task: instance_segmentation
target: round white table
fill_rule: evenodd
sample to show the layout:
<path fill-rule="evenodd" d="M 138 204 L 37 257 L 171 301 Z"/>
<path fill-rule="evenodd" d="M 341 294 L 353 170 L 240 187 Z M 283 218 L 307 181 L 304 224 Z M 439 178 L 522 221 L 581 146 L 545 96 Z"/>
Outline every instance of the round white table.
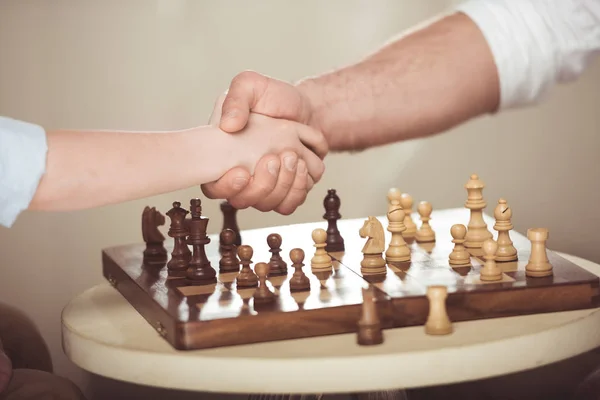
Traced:
<path fill-rule="evenodd" d="M 62 316 L 63 345 L 66 355 L 79 367 L 98 375 L 138 384 L 173 389 L 209 392 L 249 393 L 340 393 L 421 387 L 483 379 L 538 367 L 580 354 L 600 346 L 600 309 L 584 310 L 454 323 L 455 331 L 452 335 L 438 337 L 426 335 L 420 326 L 384 331 L 385 343 L 379 346 L 363 347 L 356 345 L 356 334 L 348 334 L 194 351 L 176 351 L 160 336 L 113 287 L 106 283 L 95 286 L 76 297 L 65 307 Z M 600 265 L 562 253 L 565 258 L 600 276 Z"/>

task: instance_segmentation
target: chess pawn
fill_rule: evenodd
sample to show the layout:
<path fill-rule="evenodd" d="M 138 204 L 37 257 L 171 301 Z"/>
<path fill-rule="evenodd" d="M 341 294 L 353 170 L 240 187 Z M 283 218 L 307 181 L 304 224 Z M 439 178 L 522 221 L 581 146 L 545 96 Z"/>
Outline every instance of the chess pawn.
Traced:
<path fill-rule="evenodd" d="M 483 253 L 483 257 L 485 261 L 483 266 L 480 271 L 480 281 L 497 281 L 502 279 L 502 271 L 495 261 L 496 257 L 496 253 L 498 248 L 497 242 L 492 239 L 487 239 L 483 242 L 482 249 Z"/>
<path fill-rule="evenodd" d="M 341 252 L 345 250 L 345 245 L 344 240 L 339 231 L 337 225 L 337 220 L 341 219 L 341 214 L 339 212 L 341 204 L 340 198 L 337 194 L 335 189 L 329 189 L 327 194 L 324 199 L 323 204 L 325 211 L 323 218 L 328 221 L 326 245 L 325 250 L 329 252 Z"/>
<path fill-rule="evenodd" d="M 303 262 L 304 262 L 305 254 L 303 250 L 299 248 L 295 248 L 290 251 L 290 258 L 292 262 L 292 266 L 295 270 L 289 282 L 291 292 L 303 291 L 310 290 L 310 282 L 309 278 L 305 275 L 302 269 L 304 265 Z"/>
<path fill-rule="evenodd" d="M 276 297 L 274 293 L 271 291 L 267 285 L 267 276 L 269 272 L 269 265 L 263 262 L 260 262 L 255 265 L 255 273 L 258 275 L 259 283 L 253 295 L 254 305 L 260 304 L 260 305 L 274 302 Z"/>
<path fill-rule="evenodd" d="M 312 237 L 314 244 L 315 249 L 316 247 L 315 253 L 311 260 L 311 264 L 312 270 L 317 271 L 330 270 L 332 267 L 332 260 L 328 253 L 325 250 L 327 234 L 325 230 L 320 228 L 318 228 L 312 231 Z"/>
<path fill-rule="evenodd" d="M 471 265 L 471 256 L 465 248 L 463 244 L 465 240 L 467 229 L 464 225 L 460 224 L 456 224 L 451 227 L 451 235 L 454 239 L 452 241 L 455 245 L 453 250 L 449 256 L 449 264 L 453 266 L 467 266 Z"/>
<path fill-rule="evenodd" d="M 280 235 L 276 233 L 272 233 L 267 238 L 267 243 L 269 247 L 272 254 L 268 265 L 270 267 L 268 275 L 271 276 L 276 276 L 287 275 L 287 265 L 280 255 L 281 249 L 282 239 Z"/>
<path fill-rule="evenodd" d="M 405 227 L 406 225 L 406 230 L 402 232 L 402 236 L 406 239 L 410 239 L 414 238 L 417 230 L 417 227 L 413 220 L 411 215 L 412 213 L 413 201 L 412 196 L 406 193 L 402 193 L 400 197 L 400 204 L 403 209 L 405 213 L 404 222 Z"/>
<path fill-rule="evenodd" d="M 251 259 L 253 255 L 253 250 L 251 246 L 246 245 L 242 245 L 238 247 L 238 256 L 240 260 L 242 267 L 239 273 L 236 278 L 236 286 L 239 288 L 243 288 L 256 287 L 258 284 L 258 277 L 251 268 L 250 265 L 252 263 Z"/>
<path fill-rule="evenodd" d="M 429 335 L 446 335 L 453 332 L 453 327 L 448 315 L 446 307 L 447 291 L 446 286 L 437 285 L 435 286 L 429 286 L 426 293 L 429 303 L 429 308 L 428 317 L 425 326 L 425 332 Z"/>
<path fill-rule="evenodd" d="M 362 288 L 363 300 L 361 317 L 358 323 L 357 344 L 362 345 L 375 345 L 383 343 L 384 340 L 379 316 L 374 297 L 372 286 L 368 288 Z"/>
<path fill-rule="evenodd" d="M 235 272 L 239 271 L 240 264 L 238 259 L 236 255 L 235 240 L 236 234 L 232 229 L 226 228 L 220 234 L 220 240 L 221 252 L 222 256 L 219 263 L 220 272 Z"/>
<path fill-rule="evenodd" d="M 391 189 L 388 193 L 388 210 L 387 214 L 388 224 L 387 230 L 391 233 L 391 240 L 388 248 L 386 252 L 386 260 L 388 264 L 393 263 L 406 262 L 411 260 L 411 253 L 401 233 L 406 230 L 406 226 L 404 225 L 405 213 L 400 204 L 400 198 L 401 194 L 398 189 Z"/>
<path fill-rule="evenodd" d="M 484 183 L 479 179 L 478 175 L 473 174 L 465 185 L 468 193 L 468 197 L 465 203 L 465 207 L 470 209 L 470 219 L 467 226 L 468 229 L 464 244 L 467 250 L 473 256 L 482 256 L 481 248 L 485 240 L 494 237 L 488 230 L 487 226 L 483 218 L 483 210 L 487 204 L 483 197 Z"/>
<path fill-rule="evenodd" d="M 511 222 L 512 214 L 512 210 L 509 208 L 505 199 L 499 199 L 498 204 L 495 208 L 494 215 L 496 222 L 493 228 L 498 232 L 497 242 L 498 244 L 498 249 L 496 257 L 496 262 L 504 262 L 515 261 L 518 259 L 517 252 L 509 235 L 509 231 L 514 228 Z"/>
<path fill-rule="evenodd" d="M 553 268 L 549 261 L 546 250 L 546 242 L 549 236 L 549 231 L 545 228 L 532 228 L 527 230 L 527 237 L 531 242 L 531 251 L 527 266 L 526 267 L 526 276 L 531 277 L 540 277 L 551 276 L 553 273 Z"/>
<path fill-rule="evenodd" d="M 415 236 L 416 240 L 420 243 L 435 242 L 435 233 L 432 229 L 429 222 L 431 220 L 430 216 L 432 212 L 432 207 L 430 203 L 426 201 L 421 201 L 418 206 L 418 212 L 421 218 L 422 224 Z"/>

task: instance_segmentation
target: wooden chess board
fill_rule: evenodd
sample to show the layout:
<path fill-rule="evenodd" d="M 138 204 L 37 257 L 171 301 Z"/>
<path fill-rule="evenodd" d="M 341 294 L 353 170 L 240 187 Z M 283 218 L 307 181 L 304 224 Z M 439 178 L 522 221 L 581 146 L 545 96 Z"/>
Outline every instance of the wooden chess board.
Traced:
<path fill-rule="evenodd" d="M 334 260 L 331 272 L 311 273 L 310 259 L 315 251 L 310 233 L 316 228 L 327 228 L 327 221 L 260 229 L 242 232 L 242 242 L 254 249 L 253 263 L 268 262 L 271 255 L 266 241 L 268 234 L 277 233 L 283 238 L 281 255 L 288 266 L 288 275 L 268 278 L 268 286 L 277 296 L 276 302 L 267 306 L 255 305 L 253 299 L 254 288 L 237 290 L 235 281 L 236 272 L 219 273 L 218 237 L 212 236 L 206 252 L 213 268 L 217 269 L 217 284 L 188 286 L 183 278 L 167 277 L 167 267 L 143 265 L 144 243 L 114 247 L 103 250 L 103 275 L 171 345 L 178 349 L 198 349 L 355 332 L 362 308 L 362 289 L 371 285 L 375 286 L 376 304 L 383 329 L 420 325 L 426 322 L 429 304 L 425 294 L 429 285 L 444 285 L 448 289 L 447 312 L 453 322 L 598 307 L 599 301 L 599 278 L 551 251 L 546 251 L 554 272 L 552 276 L 537 278 L 526 277 L 525 270 L 531 247 L 530 241 L 522 234 L 511 231 L 510 236 L 518 252 L 519 261 L 500 263 L 503 273 L 502 281 L 484 282 L 479 279 L 479 271 L 484 261 L 472 256 L 472 266 L 452 268 L 447 261 L 453 247 L 450 229 L 453 224 L 468 224 L 470 210 L 462 208 L 433 212 L 430 223 L 437 236 L 435 243 L 409 243 L 412 261 L 388 267 L 384 276 L 366 278 L 361 275 L 362 248 L 365 242 L 358 232 L 365 219 L 338 220 L 338 227 L 345 242 L 345 252 L 329 253 Z M 311 282 L 310 291 L 291 293 L 288 280 L 293 275 L 289 255 L 292 248 L 302 248 L 306 254 L 304 270 Z M 492 233 L 493 219 L 483 215 Z M 378 217 L 383 226 L 387 226 L 387 217 Z M 170 253 L 172 247 L 167 239 L 165 246 Z M 390 242 L 390 233 L 386 231 L 386 243 Z"/>

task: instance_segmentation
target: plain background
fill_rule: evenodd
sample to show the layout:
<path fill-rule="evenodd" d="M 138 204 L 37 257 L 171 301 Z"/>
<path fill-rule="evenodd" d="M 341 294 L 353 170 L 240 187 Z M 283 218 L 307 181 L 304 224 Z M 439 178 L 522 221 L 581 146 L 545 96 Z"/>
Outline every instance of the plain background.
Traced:
<path fill-rule="evenodd" d="M 454 1 L 347 0 L 307 1 L 259 0 L 255 1 L 111 0 L 91 2 L 28 0 L 0 0 L 0 115 L 26 120 L 51 128 L 158 130 L 186 128 L 207 123 L 214 101 L 236 73 L 249 68 L 290 82 L 358 60 L 394 35 L 448 8 Z M 467 194 L 463 187 L 471 173 L 478 173 L 485 182 L 489 214 L 500 196 L 507 199 L 513 211 L 515 229 L 524 233 L 529 227 L 542 226 L 551 229 L 549 247 L 600 262 L 597 230 L 600 223 L 599 161 L 600 141 L 600 63 L 596 62 L 576 83 L 555 88 L 540 105 L 480 118 L 436 137 L 370 150 L 356 155 L 340 154 L 327 157 L 327 173 L 298 212 L 288 217 L 248 210 L 239 213 L 241 229 L 320 220 L 322 215 L 322 200 L 327 188 L 336 188 L 340 194 L 344 219 L 384 214 L 387 189 L 395 186 L 414 195 L 416 201 L 429 200 L 436 209 L 463 206 Z M 151 391 L 93 378 L 70 363 L 62 353 L 60 334 L 60 311 L 73 296 L 102 281 L 100 252 L 103 247 L 141 241 L 140 214 L 147 203 L 165 212 L 174 199 L 187 203 L 191 197 L 202 196 L 198 187 L 100 209 L 66 213 L 23 213 L 12 229 L 0 228 L 0 258 L 2 262 L 0 300 L 22 308 L 36 321 L 51 347 L 57 372 L 98 393 L 127 398 Z M 222 224 L 217 201 L 204 201 L 204 214 L 211 218 L 210 233 L 216 232 Z"/>

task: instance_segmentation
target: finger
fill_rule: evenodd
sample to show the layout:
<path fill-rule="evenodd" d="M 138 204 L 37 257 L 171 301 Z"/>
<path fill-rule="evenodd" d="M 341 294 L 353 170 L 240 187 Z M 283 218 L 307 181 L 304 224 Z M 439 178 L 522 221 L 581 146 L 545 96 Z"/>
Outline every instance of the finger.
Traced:
<path fill-rule="evenodd" d="M 281 166 L 276 185 L 273 191 L 264 198 L 259 200 L 253 207 L 264 212 L 272 210 L 281 203 L 288 193 L 295 179 L 298 160 L 298 157 L 296 153 L 291 151 L 287 151 L 282 153 L 280 157 L 281 161 Z"/>
<path fill-rule="evenodd" d="M 306 200 L 307 194 L 308 171 L 304 160 L 300 159 L 297 166 L 295 178 L 293 183 L 285 198 L 283 200 L 275 209 L 276 212 L 285 215 L 290 215 Z"/>
<path fill-rule="evenodd" d="M 326 139 L 324 135 L 320 132 L 316 130 L 309 126 L 302 124 L 297 124 L 297 129 L 298 135 L 302 143 L 320 158 L 323 160 L 329 151 L 329 147 Z"/>
<path fill-rule="evenodd" d="M 225 131 L 231 133 L 240 131 L 246 126 L 250 112 L 254 107 L 268 86 L 268 78 L 255 72 L 249 71 L 244 71 L 233 78 L 226 96 L 223 102 L 220 123 L 220 128 Z"/>
<path fill-rule="evenodd" d="M 314 183 L 319 182 L 323 175 L 325 171 L 325 165 L 322 159 L 310 150 L 304 147 L 299 155 L 305 162 L 306 164 L 309 176 L 311 177 Z"/>
<path fill-rule="evenodd" d="M 251 179 L 249 184 L 240 192 L 234 196 L 227 199 L 232 206 L 239 209 L 244 209 L 255 205 L 263 198 L 273 191 L 276 186 L 280 169 L 280 158 L 276 155 L 266 155 L 260 159 L 255 168 L 254 175 Z"/>
<path fill-rule="evenodd" d="M 226 199 L 235 196 L 245 188 L 249 184 L 251 176 L 249 172 L 242 167 L 235 167 L 228 171 L 220 178 L 217 181 L 201 185 L 201 189 L 206 197 L 212 199 Z"/>

